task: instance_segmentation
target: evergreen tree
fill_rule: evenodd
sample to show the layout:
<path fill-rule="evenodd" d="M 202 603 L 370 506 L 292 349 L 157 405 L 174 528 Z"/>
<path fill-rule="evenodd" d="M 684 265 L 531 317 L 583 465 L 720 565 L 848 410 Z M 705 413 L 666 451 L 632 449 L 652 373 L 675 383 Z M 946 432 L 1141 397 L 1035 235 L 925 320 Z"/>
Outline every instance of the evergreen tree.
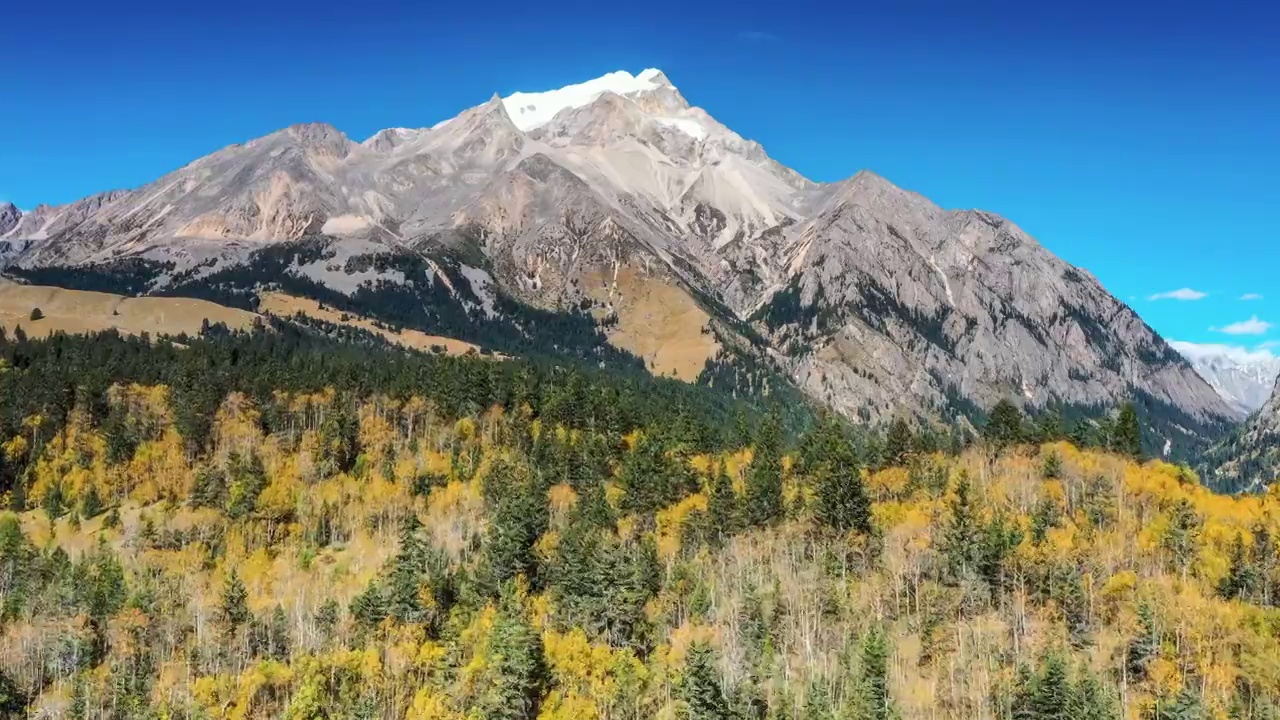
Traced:
<path fill-rule="evenodd" d="M 738 527 L 740 514 L 738 497 L 730 477 L 726 474 L 724 464 L 720 463 L 712 485 L 708 505 L 708 521 L 712 536 L 721 542 L 736 532 Z"/>
<path fill-rule="evenodd" d="M 1252 595 L 1253 589 L 1257 582 L 1257 570 L 1244 543 L 1242 535 L 1238 533 L 1232 545 L 1230 564 L 1227 575 L 1220 580 L 1217 590 L 1224 599 L 1236 599 Z"/>
<path fill-rule="evenodd" d="M 1149 664 L 1158 657 L 1160 650 L 1161 635 L 1153 609 L 1149 603 L 1144 600 L 1138 606 L 1139 631 L 1126 648 L 1126 671 L 1133 682 L 1145 679 Z"/>
<path fill-rule="evenodd" d="M 1192 562 L 1199 553 L 1201 532 L 1203 523 L 1190 500 L 1184 497 L 1180 499 L 1170 512 L 1169 522 L 1162 540 L 1163 547 L 1169 552 L 1174 565 L 1185 577 Z"/>
<path fill-rule="evenodd" d="M 1023 538 L 1022 531 L 1016 522 L 1008 518 L 1002 513 L 997 513 L 982 529 L 974 541 L 978 545 L 972 550 L 977 554 L 966 562 L 973 562 L 978 575 L 984 580 L 992 596 L 999 598 L 1011 585 L 1008 566 L 1010 559 Z M 963 532 L 957 527 L 957 533 Z M 958 580 L 963 575 L 957 575 Z"/>
<path fill-rule="evenodd" d="M 228 465 L 227 512 L 228 516 L 234 519 L 246 517 L 256 509 L 258 497 L 266 487 L 268 482 L 264 465 L 260 457 L 256 451 L 251 450 L 246 457 L 235 452 L 230 456 Z"/>
<path fill-rule="evenodd" d="M 226 505 L 228 494 L 228 488 L 226 474 L 221 467 L 205 466 L 196 471 L 189 499 L 190 504 L 195 507 L 205 507 L 223 509 Z"/>
<path fill-rule="evenodd" d="M 90 483 L 81 500 L 80 507 L 80 513 L 86 519 L 91 519 L 101 513 L 103 509 L 103 504 L 95 484 Z"/>
<path fill-rule="evenodd" d="M 734 717 L 727 698 L 720 681 L 720 673 L 716 665 L 714 650 L 704 642 L 696 642 L 689 647 L 679 689 L 686 711 L 684 717 L 688 720 L 730 720 Z"/>
<path fill-rule="evenodd" d="M 1151 708 L 1150 720 L 1204 720 L 1208 717 L 1199 695 L 1188 682 L 1184 684 L 1181 692 L 1173 698 L 1163 697 L 1158 697 Z"/>
<path fill-rule="evenodd" d="M 358 422 L 353 410 L 353 401 L 349 398 L 338 398 L 329 407 L 319 432 L 320 448 L 320 462 L 329 464 L 335 472 L 347 473 L 351 471 L 360 452 L 358 436 Z"/>
<path fill-rule="evenodd" d="M 967 474 L 962 472 L 955 488 L 954 497 L 950 500 L 948 518 L 943 532 L 942 549 L 946 561 L 948 578 L 955 582 L 977 574 L 980 551 L 979 528 L 976 516 L 976 510 L 970 497 L 971 487 Z"/>
<path fill-rule="evenodd" d="M 781 426 L 776 416 L 770 416 L 765 422 L 755 442 L 753 459 L 748 474 L 745 507 L 748 522 L 753 526 L 768 526 L 781 519 L 783 512 L 782 447 Z"/>
<path fill-rule="evenodd" d="M 499 462 L 494 464 L 485 480 L 486 495 L 493 502 L 486 542 L 486 559 L 494 588 L 521 575 L 537 586 L 537 559 L 533 546 L 549 526 L 549 511 L 544 490 L 529 476 L 517 478 L 515 471 L 508 463 Z"/>
<path fill-rule="evenodd" d="M 336 599 L 329 598 L 317 608 L 314 619 L 317 631 L 321 638 L 322 647 L 326 647 L 333 641 L 339 621 L 340 609 Z"/>
<path fill-rule="evenodd" d="M 840 533 L 853 531 L 866 534 L 871 532 L 871 503 L 866 491 L 855 452 L 834 422 L 826 422 L 815 431 L 819 438 L 815 444 L 814 467 L 808 470 L 813 477 L 817 498 L 816 518 L 821 525 Z"/>
<path fill-rule="evenodd" d="M 1007 400 L 1001 400 L 993 407 L 984 430 L 984 436 L 998 452 L 1009 446 L 1020 443 L 1024 440 L 1023 418 L 1021 411 L 1011 402 Z"/>
<path fill-rule="evenodd" d="M 898 417 L 891 422 L 886 438 L 884 461 L 885 466 L 905 466 L 915 444 L 915 440 L 910 426 L 905 419 Z"/>
<path fill-rule="evenodd" d="M 1061 413 L 1056 409 L 1048 409 L 1036 420 L 1036 440 L 1040 443 L 1056 442 L 1065 438 L 1063 427 Z"/>
<path fill-rule="evenodd" d="M 1120 720 L 1121 714 L 1118 700 L 1113 689 L 1106 685 L 1086 667 L 1082 667 L 1079 672 L 1079 677 L 1074 687 L 1073 700 L 1070 710 L 1071 720 Z"/>
<path fill-rule="evenodd" d="M 88 702 L 87 691 L 82 676 L 78 675 L 74 678 L 72 685 L 72 693 L 69 705 L 68 714 L 72 720 L 88 720 Z M 0 717 L 4 717 L 2 703 L 0 703 Z"/>
<path fill-rule="evenodd" d="M 46 491 L 42 499 L 42 507 L 50 521 L 60 518 L 66 511 L 64 498 L 60 483 L 54 481 Z"/>
<path fill-rule="evenodd" d="M 526 610 L 509 583 L 504 589 L 498 612 L 488 642 L 489 660 L 475 686 L 482 689 L 474 707 L 480 717 L 489 720 L 532 720 L 536 718 L 548 679 L 540 634 L 531 627 L 526 618 Z"/>
<path fill-rule="evenodd" d="M 229 639 L 235 636 L 251 617 L 247 604 L 247 591 L 237 572 L 232 568 L 225 581 L 218 609 L 218 621 L 225 637 Z"/>
<path fill-rule="evenodd" d="M 1112 434 L 1112 449 L 1140 461 L 1143 457 L 1142 433 L 1135 405 L 1131 402 L 1125 402 L 1120 408 Z"/>
<path fill-rule="evenodd" d="M 1041 476 L 1047 480 L 1061 478 L 1063 469 L 1061 456 L 1055 451 L 1050 450 L 1043 458 Z"/>
<path fill-rule="evenodd" d="M 862 700 L 867 716 L 871 720 L 888 720 L 891 714 L 891 704 L 888 680 L 888 641 L 882 628 L 877 625 L 871 628 L 864 637 L 861 650 L 862 686 Z"/>

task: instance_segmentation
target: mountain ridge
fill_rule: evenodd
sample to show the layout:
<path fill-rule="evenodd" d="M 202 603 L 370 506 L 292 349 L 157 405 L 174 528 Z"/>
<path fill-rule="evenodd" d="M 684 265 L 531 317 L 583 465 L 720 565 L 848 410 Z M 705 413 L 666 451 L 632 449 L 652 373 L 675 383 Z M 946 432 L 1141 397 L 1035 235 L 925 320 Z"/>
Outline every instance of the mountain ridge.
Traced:
<path fill-rule="evenodd" d="M 428 128 L 382 130 L 359 143 L 324 123 L 301 124 L 217 151 L 136 190 L 106 193 L 17 220 L 0 261 L 19 269 L 87 267 L 137 258 L 158 266 L 147 286 L 154 292 L 242 265 L 281 242 L 320 242 L 329 259 L 281 268 L 349 294 L 427 293 L 390 272 L 354 270 L 379 254 L 415 256 L 435 269 L 423 282 L 443 284 L 430 302 L 457 302 L 469 318 L 483 302 L 458 292 L 474 278 L 537 308 L 586 308 L 608 320 L 613 296 L 585 286 L 625 270 L 684 291 L 713 316 L 704 329 L 734 347 L 745 334 L 762 334 L 774 363 L 811 396 L 851 417 L 874 421 L 901 413 L 930 418 L 961 404 L 983 407 L 1008 396 L 1029 407 L 1108 407 L 1129 396 L 1142 396 L 1153 413 L 1171 412 L 1157 432 L 1180 443 L 1204 440 L 1240 416 L 1170 346 L 1089 274 L 1062 261 L 1007 219 L 980 210 L 948 210 L 865 169 L 838 183 L 815 184 L 688 102 L 660 70 L 621 72 L 555 91 L 499 96 Z"/>

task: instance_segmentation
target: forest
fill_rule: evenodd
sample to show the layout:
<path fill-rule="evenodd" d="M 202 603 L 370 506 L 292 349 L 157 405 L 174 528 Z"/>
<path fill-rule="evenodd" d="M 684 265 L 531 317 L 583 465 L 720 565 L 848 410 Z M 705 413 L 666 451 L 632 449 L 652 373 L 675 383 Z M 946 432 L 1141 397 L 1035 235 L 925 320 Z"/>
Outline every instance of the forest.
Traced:
<path fill-rule="evenodd" d="M 1234 496 L 1213 493 L 1189 468 L 1145 456 L 1140 404 L 1125 404 L 1101 422 L 1025 417 L 1009 402 L 990 408 L 980 429 L 929 428 L 898 419 L 879 432 L 708 388 L 597 366 L 414 353 L 355 336 L 339 343 L 303 326 L 278 321 L 243 334 L 213 327 L 199 337 L 55 336 L 0 339 L 0 717 L 526 720 L 996 718 L 1002 720 L 1280 718 L 1280 492 Z"/>

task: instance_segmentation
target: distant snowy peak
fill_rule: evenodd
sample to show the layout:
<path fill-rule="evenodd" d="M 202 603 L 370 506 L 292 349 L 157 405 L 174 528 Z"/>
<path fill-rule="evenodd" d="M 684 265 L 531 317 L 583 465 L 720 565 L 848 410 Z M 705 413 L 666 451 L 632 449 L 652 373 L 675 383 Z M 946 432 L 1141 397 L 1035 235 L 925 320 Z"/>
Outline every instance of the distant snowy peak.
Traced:
<path fill-rule="evenodd" d="M 625 71 L 616 71 L 595 79 L 549 91 L 532 93 L 518 92 L 503 99 L 503 103 L 514 124 L 522 131 L 527 132 L 546 124 L 560 112 L 566 109 L 583 107 L 592 103 L 604 93 L 609 92 L 624 96 L 632 96 L 665 88 L 673 88 L 664 74 L 656 69 L 647 69 L 635 76 Z"/>
<path fill-rule="evenodd" d="M 1280 373 L 1280 358 L 1265 349 L 1251 351 L 1243 348 L 1217 344 L 1198 344 L 1171 340 L 1170 345 L 1189 360 L 1199 374 L 1231 405 L 1244 413 L 1251 413 L 1262 407 L 1270 395 Z"/>

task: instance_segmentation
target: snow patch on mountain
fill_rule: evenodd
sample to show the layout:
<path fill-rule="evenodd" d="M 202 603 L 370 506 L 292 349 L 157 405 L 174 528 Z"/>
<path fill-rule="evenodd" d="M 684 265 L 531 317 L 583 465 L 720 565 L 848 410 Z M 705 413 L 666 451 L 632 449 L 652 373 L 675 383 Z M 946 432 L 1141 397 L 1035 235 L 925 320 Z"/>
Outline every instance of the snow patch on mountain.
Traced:
<path fill-rule="evenodd" d="M 461 273 L 467 280 L 473 292 L 481 302 L 481 308 L 487 318 L 491 319 L 497 316 L 495 305 L 495 298 L 493 278 L 487 272 L 482 269 L 472 267 L 462 263 L 459 268 Z"/>
<path fill-rule="evenodd" d="M 673 117 L 659 117 L 654 119 L 659 123 L 663 125 L 675 128 L 697 140 L 702 140 L 706 138 L 708 133 L 707 128 L 696 120 L 687 118 Z"/>
<path fill-rule="evenodd" d="M 635 76 L 625 71 L 616 71 L 595 79 L 549 91 L 532 93 L 518 92 L 503 99 L 504 106 L 513 123 L 522 131 L 527 132 L 545 124 L 565 109 L 585 107 L 597 99 L 602 94 L 610 92 L 623 96 L 659 89 L 663 75 L 657 69 L 648 69 Z"/>
<path fill-rule="evenodd" d="M 1280 357 L 1275 356 L 1268 349 L 1250 350 L 1246 348 L 1221 344 L 1201 344 L 1171 340 L 1170 345 L 1187 359 L 1201 376 L 1232 406 L 1244 413 L 1251 413 L 1261 408 L 1268 398 L 1280 373 Z"/>

